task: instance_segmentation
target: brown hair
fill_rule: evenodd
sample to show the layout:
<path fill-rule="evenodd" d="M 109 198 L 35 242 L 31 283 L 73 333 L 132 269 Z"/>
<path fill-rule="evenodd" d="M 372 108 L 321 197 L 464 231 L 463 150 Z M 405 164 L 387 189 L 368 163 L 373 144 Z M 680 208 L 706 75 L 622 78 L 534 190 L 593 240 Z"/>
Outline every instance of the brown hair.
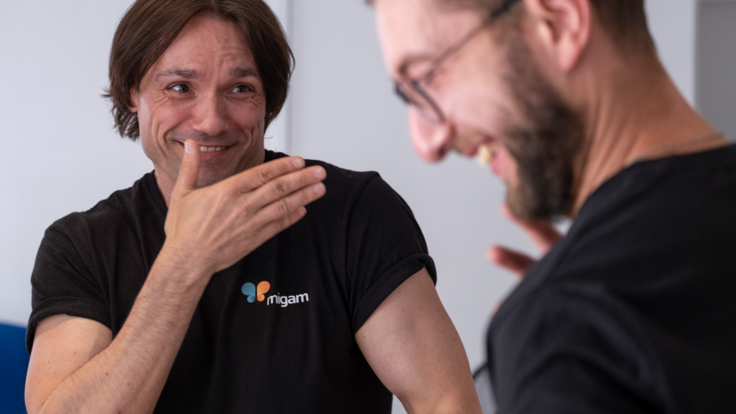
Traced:
<path fill-rule="evenodd" d="M 596 16 L 602 25 L 623 52 L 642 52 L 654 54 L 656 50 L 654 43 L 648 28 L 644 5 L 644 0 L 589 0 L 595 11 Z M 489 15 L 502 4 L 505 0 L 434 0 L 439 4 L 450 7 L 475 9 L 484 15 Z M 376 0 L 365 0 L 369 4 L 373 4 Z M 512 16 L 519 14 L 508 13 Z M 511 17 L 504 20 L 514 19 Z"/>
<path fill-rule="evenodd" d="M 175 39 L 194 15 L 205 14 L 233 22 L 240 27 L 250 48 L 263 84 L 266 97 L 265 128 L 276 117 L 282 108 L 288 92 L 289 82 L 293 67 L 293 55 L 280 24 L 273 12 L 262 0 L 137 0 L 129 9 L 118 26 L 113 41 L 109 65 L 110 85 L 103 96 L 110 99 L 113 105 L 112 112 L 117 130 L 121 136 L 136 140 L 139 136 L 138 117 L 128 109 L 132 106 L 130 91 L 139 88 L 142 78 Z"/>

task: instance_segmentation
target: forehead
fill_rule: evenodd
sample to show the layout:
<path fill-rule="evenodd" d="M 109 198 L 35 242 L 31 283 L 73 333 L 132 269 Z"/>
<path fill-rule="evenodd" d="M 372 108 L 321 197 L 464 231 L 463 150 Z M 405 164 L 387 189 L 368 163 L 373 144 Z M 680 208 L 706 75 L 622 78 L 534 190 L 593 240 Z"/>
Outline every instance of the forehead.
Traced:
<path fill-rule="evenodd" d="M 222 67 L 241 66 L 254 67 L 253 57 L 250 49 L 241 30 L 234 22 L 205 16 L 196 16 L 191 19 L 172 43 L 159 58 L 150 71 L 159 70 L 173 66 L 186 69 L 199 70 L 215 67 Z"/>
<path fill-rule="evenodd" d="M 480 14 L 474 10 L 464 9 L 453 9 L 439 6 L 435 0 L 376 0 L 375 7 L 377 29 L 383 52 L 385 63 L 389 72 L 395 77 L 402 75 L 401 70 L 424 61 L 430 61 L 480 24 L 481 20 Z"/>

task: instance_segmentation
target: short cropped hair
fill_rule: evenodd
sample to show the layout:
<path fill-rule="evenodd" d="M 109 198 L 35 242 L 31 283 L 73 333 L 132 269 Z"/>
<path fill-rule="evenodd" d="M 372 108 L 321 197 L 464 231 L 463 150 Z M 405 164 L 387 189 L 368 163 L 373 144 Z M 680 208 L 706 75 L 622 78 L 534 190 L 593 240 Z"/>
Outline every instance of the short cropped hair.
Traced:
<path fill-rule="evenodd" d="M 138 89 L 144 76 L 157 60 L 173 42 L 185 26 L 194 16 L 202 14 L 233 22 L 241 29 L 255 61 L 256 67 L 263 83 L 266 98 L 265 119 L 265 129 L 280 112 L 287 97 L 294 59 L 282 27 L 271 9 L 261 0 L 137 0 L 129 9 L 118 26 L 113 41 L 109 64 L 109 87 L 103 96 L 111 100 L 115 127 L 121 136 L 136 141 L 140 135 L 137 115 L 131 111 L 131 90 Z"/>
<path fill-rule="evenodd" d="M 589 0 L 593 7 L 596 15 L 602 26 L 620 48 L 627 53 L 632 52 L 636 53 L 643 52 L 651 55 L 656 53 L 655 45 L 648 28 L 644 4 L 644 0 Z M 477 10 L 486 17 L 503 4 L 504 0 L 431 0 L 441 5 L 456 8 L 465 8 Z M 376 0 L 365 0 L 369 4 L 373 4 Z M 508 18 L 513 18 L 514 13 Z"/>

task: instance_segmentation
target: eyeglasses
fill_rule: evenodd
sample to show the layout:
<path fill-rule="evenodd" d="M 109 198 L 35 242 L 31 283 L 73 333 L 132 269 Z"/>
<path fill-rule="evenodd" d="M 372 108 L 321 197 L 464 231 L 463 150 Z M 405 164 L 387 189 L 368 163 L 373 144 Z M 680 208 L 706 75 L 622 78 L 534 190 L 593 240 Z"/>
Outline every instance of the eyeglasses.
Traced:
<path fill-rule="evenodd" d="M 395 93 L 408 105 L 414 106 L 424 118 L 435 124 L 441 124 L 445 122 L 445 117 L 442 111 L 437 104 L 430 96 L 423 85 L 438 69 L 447 59 L 456 53 L 478 34 L 484 30 L 492 21 L 504 14 L 519 0 L 505 0 L 500 6 L 490 13 L 490 14 L 481 25 L 466 35 L 431 62 L 430 67 L 426 73 L 417 79 L 406 78 L 395 82 Z"/>

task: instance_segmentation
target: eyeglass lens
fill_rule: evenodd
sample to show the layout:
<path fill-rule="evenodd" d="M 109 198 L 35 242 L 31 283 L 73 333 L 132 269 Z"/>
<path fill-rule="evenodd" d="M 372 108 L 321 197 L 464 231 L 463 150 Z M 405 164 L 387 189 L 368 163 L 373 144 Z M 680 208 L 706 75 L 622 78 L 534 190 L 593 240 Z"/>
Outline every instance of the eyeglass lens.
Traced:
<path fill-rule="evenodd" d="M 419 83 L 415 81 L 403 82 L 397 83 L 395 88 L 396 92 L 407 104 L 412 105 L 420 112 L 420 114 L 432 123 L 442 123 L 444 118 L 438 107 L 423 89 Z"/>

